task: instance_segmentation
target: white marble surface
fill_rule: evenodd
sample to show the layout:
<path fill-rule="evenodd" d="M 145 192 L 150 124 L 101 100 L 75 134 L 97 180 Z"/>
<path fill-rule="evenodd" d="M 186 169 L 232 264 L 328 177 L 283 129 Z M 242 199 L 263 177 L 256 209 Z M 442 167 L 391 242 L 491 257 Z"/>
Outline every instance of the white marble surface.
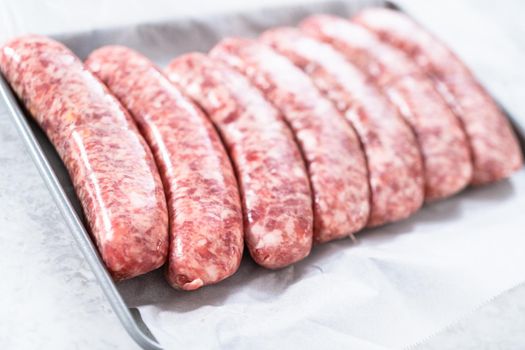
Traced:
<path fill-rule="evenodd" d="M 414 348 L 415 350 L 523 350 L 525 346 L 525 285 L 520 285 L 482 306 L 460 321 Z"/>
<path fill-rule="evenodd" d="M 0 286 L 0 344 L 2 349 L 136 349 L 137 347 L 122 328 L 77 248 L 47 190 L 8 117 L 4 105 L 0 101 L 0 263 L 2 275 Z M 525 3 L 518 0 L 504 0 L 496 3 L 486 0 L 428 1 L 404 0 L 410 9 L 447 40 L 480 75 L 481 79 L 514 114 L 525 116 L 525 72 L 523 65 L 525 54 L 525 26 L 521 17 L 525 10 Z M 164 0 L 150 0 L 147 4 L 158 3 L 163 7 L 148 6 L 152 10 L 146 11 L 139 1 L 131 0 L 126 7 L 130 16 L 114 16 L 111 8 L 124 4 L 119 0 L 97 12 L 94 5 L 76 10 L 84 14 L 76 21 L 69 17 L 65 0 L 52 2 L 48 7 L 31 0 L 3 0 L 0 4 L 0 39 L 24 31 L 59 32 L 64 29 L 83 29 L 129 22 L 144 18 L 153 19 L 194 13 L 203 9 L 207 11 L 224 11 L 234 8 L 260 5 L 260 3 L 248 5 L 236 0 L 218 3 L 200 0 L 188 4 Z M 525 286 L 520 286 L 496 298 L 441 333 L 421 344 L 417 349 L 525 349 Z M 276 0 L 266 0 L 261 3 L 278 3 Z"/>

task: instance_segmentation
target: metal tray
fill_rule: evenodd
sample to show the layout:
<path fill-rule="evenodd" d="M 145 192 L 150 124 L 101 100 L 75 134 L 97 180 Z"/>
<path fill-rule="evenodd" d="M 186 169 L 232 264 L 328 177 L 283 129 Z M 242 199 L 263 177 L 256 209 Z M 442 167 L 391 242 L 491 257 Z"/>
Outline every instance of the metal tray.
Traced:
<path fill-rule="evenodd" d="M 130 306 L 118 284 L 113 281 L 105 267 L 87 230 L 81 207 L 66 170 L 53 146 L 14 94 L 4 77 L 0 73 L 0 93 L 3 97 L 19 133 L 56 203 L 79 247 L 94 273 L 118 318 L 131 337 L 144 349 L 163 349 L 144 323 L 137 309 Z M 232 35 L 255 36 L 269 26 L 268 21 L 263 25 L 254 20 L 253 25 L 253 33 L 240 33 L 235 31 L 235 18 L 239 16 L 250 19 L 254 12 L 245 12 L 199 18 L 178 19 L 171 21 L 139 25 L 132 29 L 138 34 L 129 36 L 130 27 L 124 27 L 55 36 L 74 51 L 79 57 L 84 58 L 94 49 L 106 44 L 120 44 L 136 48 L 147 54 L 151 51 L 151 58 L 160 65 L 166 64 L 168 60 L 190 49 L 203 51 L 207 50 L 223 36 Z M 314 13 L 331 13 L 343 16 L 349 16 L 355 11 L 368 5 L 380 5 L 400 9 L 391 2 L 377 1 L 350 1 L 340 1 L 317 3 L 294 7 L 263 9 L 257 11 L 258 17 L 263 10 L 272 18 L 270 26 L 293 25 L 303 18 Z M 199 33 L 203 40 L 179 43 L 185 40 L 185 32 L 202 30 L 198 24 L 202 22 L 219 21 L 231 24 L 225 32 L 213 33 Z M 148 43 L 147 38 L 140 35 L 141 28 L 156 27 L 165 35 L 162 46 L 154 40 Z M 522 148 L 525 144 L 525 123 L 512 118 L 507 113 L 520 137 Z M 167 41 L 172 45 L 165 45 Z M 159 273 L 153 272 L 147 275 Z"/>

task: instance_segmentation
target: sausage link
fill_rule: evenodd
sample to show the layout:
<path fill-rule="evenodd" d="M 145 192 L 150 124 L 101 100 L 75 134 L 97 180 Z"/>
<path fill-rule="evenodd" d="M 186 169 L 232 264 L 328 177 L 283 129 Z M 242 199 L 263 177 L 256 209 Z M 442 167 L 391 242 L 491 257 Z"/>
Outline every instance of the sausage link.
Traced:
<path fill-rule="evenodd" d="M 409 216 L 421 207 L 424 197 L 424 180 L 422 160 L 415 137 L 409 127 L 398 114 L 396 110 L 373 84 L 366 80 L 366 76 L 330 46 L 304 34 L 294 28 L 278 28 L 265 32 L 260 39 L 270 45 L 288 58 L 307 73 L 318 88 L 325 94 L 356 129 L 366 154 L 371 192 L 371 210 L 368 226 L 375 226 L 403 219 Z"/>
<path fill-rule="evenodd" d="M 326 15 L 308 17 L 301 25 L 301 29 L 313 36 L 332 45 L 361 70 L 374 80 L 375 84 L 383 90 L 414 131 L 423 156 L 425 172 L 425 196 L 427 200 L 439 199 L 455 194 L 467 186 L 472 177 L 472 163 L 467 139 L 458 119 L 449 108 L 435 89 L 432 83 L 419 68 L 419 67 L 401 52 L 380 42 L 375 36 L 363 28 L 344 19 Z"/>
<path fill-rule="evenodd" d="M 369 192 L 365 159 L 355 132 L 329 100 L 323 97 L 309 78 L 304 73 L 285 57 L 280 55 L 269 47 L 253 40 L 230 38 L 222 41 L 209 53 L 211 57 L 222 60 L 248 77 L 254 85 L 260 89 L 268 100 L 278 108 L 291 128 L 303 154 L 306 164 L 312 188 L 314 208 L 314 238 L 316 242 L 325 242 L 347 236 L 362 229 L 367 222 L 369 211 Z"/>
<path fill-rule="evenodd" d="M 437 89 L 462 122 L 465 132 L 469 138 L 474 166 L 472 184 L 478 184 L 490 183 L 508 177 L 513 172 L 523 166 L 523 156 L 517 139 L 509 122 L 485 89 L 481 86 L 472 73 L 460 59 L 443 43 L 410 18 L 399 11 L 390 10 L 385 8 L 371 8 L 361 12 L 353 18 L 354 22 L 365 27 L 375 34 L 383 41 L 396 47 L 412 58 L 432 79 Z"/>
<path fill-rule="evenodd" d="M 187 98 L 144 56 L 128 48 L 116 46 L 107 46 L 94 51 L 86 61 L 87 67 L 104 82 L 130 112 L 151 149 L 158 165 L 166 194 L 170 220 L 170 243 L 167 279 L 172 286 L 185 290 L 194 290 L 204 285 L 218 282 L 233 274 L 238 268 L 242 257 L 243 245 L 242 212 L 235 174 L 218 134 L 202 111 Z"/>
<path fill-rule="evenodd" d="M 194 53 L 182 56 L 172 61 L 167 69 L 168 77 L 181 88 L 202 107 L 217 127 L 223 138 L 237 173 L 244 210 L 245 226 L 245 240 L 252 257 L 260 265 L 269 268 L 281 268 L 302 259 L 310 253 L 312 242 L 312 225 L 313 219 L 311 195 L 306 169 L 297 146 L 291 133 L 278 112 L 244 76 L 218 61 L 201 54 Z"/>
<path fill-rule="evenodd" d="M 54 145 L 67 168 L 84 211 L 91 233 L 95 240 L 103 260 L 115 279 L 130 278 L 160 267 L 165 261 L 168 248 L 168 217 L 162 184 L 152 154 L 126 111 L 100 81 L 91 74 L 74 54 L 61 44 L 45 37 L 32 35 L 11 40 L 0 50 L 0 68 L 13 88 Z"/>

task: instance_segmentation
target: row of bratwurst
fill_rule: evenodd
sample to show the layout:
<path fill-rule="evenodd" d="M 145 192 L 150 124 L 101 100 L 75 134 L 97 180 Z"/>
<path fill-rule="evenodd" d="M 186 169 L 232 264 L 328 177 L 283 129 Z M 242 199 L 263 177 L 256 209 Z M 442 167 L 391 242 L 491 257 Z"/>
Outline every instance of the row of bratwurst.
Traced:
<path fill-rule="evenodd" d="M 273 269 L 287 266 L 309 255 L 313 242 L 324 242 L 348 236 L 362 229 L 407 218 L 426 202 L 453 195 L 470 184 L 484 184 L 506 178 L 523 164 L 520 148 L 508 120 L 462 62 L 448 48 L 406 16 L 393 10 L 373 8 L 360 12 L 352 21 L 327 15 L 310 16 L 296 28 L 278 28 L 267 31 L 257 40 L 227 38 L 214 47 L 209 54 L 192 53 L 176 58 L 163 72 L 142 55 L 126 47 L 108 46 L 94 51 L 84 63 L 60 43 L 42 36 L 27 36 L 11 40 L 0 51 L 0 68 L 10 84 L 53 143 L 69 171 L 90 228 L 106 266 L 116 279 L 130 278 L 158 268 L 167 261 L 167 280 L 176 288 L 191 290 L 219 281 L 235 273 L 240 263 L 245 241 L 252 258 L 262 266 Z"/>

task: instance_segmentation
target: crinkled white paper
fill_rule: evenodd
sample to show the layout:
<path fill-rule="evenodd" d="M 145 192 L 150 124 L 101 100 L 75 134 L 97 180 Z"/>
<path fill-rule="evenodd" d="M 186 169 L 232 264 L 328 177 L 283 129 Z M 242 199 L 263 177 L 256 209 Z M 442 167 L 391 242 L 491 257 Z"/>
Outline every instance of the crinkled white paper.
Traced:
<path fill-rule="evenodd" d="M 357 234 L 357 243 L 345 240 L 317 246 L 306 260 L 277 272 L 265 270 L 256 266 L 247 256 L 236 276 L 217 285 L 189 293 L 172 291 L 165 285 L 160 274 L 151 275 L 142 280 L 131 281 L 122 286 L 126 299 L 137 305 L 145 322 L 162 344 L 169 348 L 180 346 L 190 349 L 300 349 L 368 349 L 401 348 L 421 340 L 455 321 L 491 298 L 525 280 L 525 171 L 521 170 L 510 180 L 486 187 L 471 189 L 449 200 L 428 205 L 409 220 Z"/>

